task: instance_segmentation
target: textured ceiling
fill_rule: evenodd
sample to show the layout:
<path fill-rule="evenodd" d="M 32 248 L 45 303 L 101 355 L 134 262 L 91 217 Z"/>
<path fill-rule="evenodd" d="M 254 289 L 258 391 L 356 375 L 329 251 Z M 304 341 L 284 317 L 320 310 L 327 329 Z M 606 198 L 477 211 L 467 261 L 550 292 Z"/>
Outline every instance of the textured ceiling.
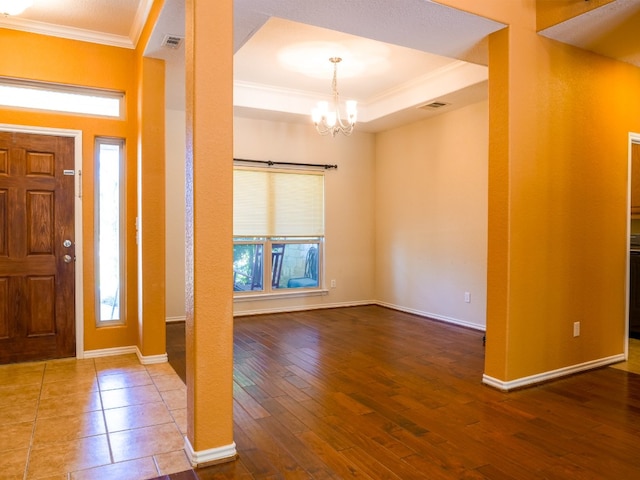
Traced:
<path fill-rule="evenodd" d="M 107 32 L 114 35 L 128 36 L 140 2 L 136 0 L 73 0 L 73 2 L 52 0 L 48 2 L 44 1 L 36 2 L 34 8 L 29 9 L 24 17 L 32 21 L 57 25 L 61 26 L 101 32 Z"/>
<path fill-rule="evenodd" d="M 640 0 L 618 0 L 539 32 L 544 36 L 613 58 L 635 65 L 640 67 Z"/>
<path fill-rule="evenodd" d="M 117 46 L 128 48 L 134 48 L 139 38 L 142 28 L 150 10 L 153 0 L 34 0 L 33 5 L 20 15 L 12 17 L 0 15 L 0 27 L 10 28 Z"/>

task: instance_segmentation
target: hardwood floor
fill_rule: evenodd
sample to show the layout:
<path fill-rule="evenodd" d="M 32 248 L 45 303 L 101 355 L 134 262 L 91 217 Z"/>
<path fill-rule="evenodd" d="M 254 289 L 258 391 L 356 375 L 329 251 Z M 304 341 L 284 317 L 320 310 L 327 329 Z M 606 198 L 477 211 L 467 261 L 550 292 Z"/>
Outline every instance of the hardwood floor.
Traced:
<path fill-rule="evenodd" d="M 169 362 L 173 368 L 186 385 L 186 356 L 185 333 L 185 321 L 180 322 L 172 322 L 166 324 L 167 352 Z"/>
<path fill-rule="evenodd" d="M 235 437 L 239 455 L 238 461 L 195 471 L 199 479 L 359 478 L 364 479 L 623 479 L 640 478 L 640 376 L 624 370 L 604 368 L 519 391 L 504 394 L 481 384 L 484 356 L 482 333 L 375 306 L 236 318 L 235 325 L 234 411 Z"/>

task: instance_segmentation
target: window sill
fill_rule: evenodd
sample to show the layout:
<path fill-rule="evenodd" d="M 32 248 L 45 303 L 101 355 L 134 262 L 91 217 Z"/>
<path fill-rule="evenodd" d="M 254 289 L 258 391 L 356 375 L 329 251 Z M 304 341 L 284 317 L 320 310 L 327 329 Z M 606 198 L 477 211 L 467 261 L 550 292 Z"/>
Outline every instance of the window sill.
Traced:
<path fill-rule="evenodd" d="M 280 299 L 301 297 L 322 296 L 328 295 L 329 291 L 326 289 L 316 289 L 314 290 L 310 290 L 279 292 L 253 294 L 237 295 L 234 296 L 234 302 L 244 302 L 262 300 Z"/>

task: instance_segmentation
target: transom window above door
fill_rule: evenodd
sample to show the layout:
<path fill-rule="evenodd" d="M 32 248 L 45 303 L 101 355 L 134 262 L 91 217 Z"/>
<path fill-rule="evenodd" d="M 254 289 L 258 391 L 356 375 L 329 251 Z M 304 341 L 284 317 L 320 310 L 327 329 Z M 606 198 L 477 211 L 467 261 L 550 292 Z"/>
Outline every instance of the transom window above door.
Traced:
<path fill-rule="evenodd" d="M 85 115 L 118 118 L 124 118 L 124 93 L 120 92 L 77 86 L 64 85 L 45 82 L 38 82 L 4 77 L 0 77 L 0 106 L 11 107 Z"/>

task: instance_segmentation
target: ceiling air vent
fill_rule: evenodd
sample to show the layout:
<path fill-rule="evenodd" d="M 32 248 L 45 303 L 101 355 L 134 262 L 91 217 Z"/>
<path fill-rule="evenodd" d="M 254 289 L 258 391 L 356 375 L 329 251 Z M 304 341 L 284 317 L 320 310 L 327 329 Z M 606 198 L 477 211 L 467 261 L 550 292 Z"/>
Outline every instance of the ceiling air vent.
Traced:
<path fill-rule="evenodd" d="M 430 110 L 437 109 L 451 104 L 448 103 L 435 101 L 421 106 L 420 105 L 419 109 Z"/>
<path fill-rule="evenodd" d="M 165 35 L 165 36 L 162 42 L 162 46 L 165 47 L 175 49 L 179 48 L 184 40 L 183 37 L 178 36 L 174 35 Z"/>

